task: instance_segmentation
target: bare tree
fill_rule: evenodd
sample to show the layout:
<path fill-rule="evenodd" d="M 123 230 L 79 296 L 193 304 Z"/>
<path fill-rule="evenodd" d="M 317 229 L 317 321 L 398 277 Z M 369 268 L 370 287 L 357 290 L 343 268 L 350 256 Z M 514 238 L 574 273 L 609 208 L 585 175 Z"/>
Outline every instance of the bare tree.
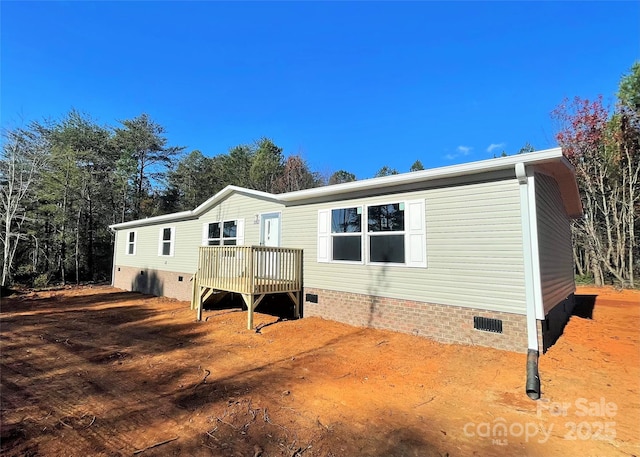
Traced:
<path fill-rule="evenodd" d="M 20 230 L 28 217 L 24 204 L 30 193 L 31 187 L 46 159 L 47 148 L 44 139 L 37 132 L 20 129 L 7 131 L 3 133 L 2 155 L 0 159 L 0 182 L 1 186 L 0 197 L 1 222 L 0 239 L 3 248 L 1 285 L 6 286 L 10 277 L 13 260 L 20 240 L 27 236 Z"/>
<path fill-rule="evenodd" d="M 317 187 L 320 179 L 312 173 L 304 159 L 299 155 L 293 155 L 288 157 L 284 164 L 283 170 L 281 176 L 276 179 L 274 190 L 279 193 L 282 192 L 288 192 L 302 190 Z"/>
<path fill-rule="evenodd" d="M 593 101 L 577 98 L 570 102 L 566 101 L 554 111 L 554 117 L 560 121 L 561 127 L 557 137 L 568 159 L 575 166 L 584 209 L 584 217 L 573 224 L 574 245 L 574 258 L 577 271 L 581 274 L 590 273 L 597 285 L 603 284 L 607 276 L 622 286 L 634 286 L 634 251 L 638 248 L 634 227 L 637 218 L 636 209 L 640 199 L 639 183 L 640 167 L 638 157 L 637 141 L 628 139 L 630 127 L 624 124 L 625 117 L 616 112 L 610 119 L 608 107 L 604 106 L 601 98 Z M 637 128 L 633 133 L 637 139 Z"/>

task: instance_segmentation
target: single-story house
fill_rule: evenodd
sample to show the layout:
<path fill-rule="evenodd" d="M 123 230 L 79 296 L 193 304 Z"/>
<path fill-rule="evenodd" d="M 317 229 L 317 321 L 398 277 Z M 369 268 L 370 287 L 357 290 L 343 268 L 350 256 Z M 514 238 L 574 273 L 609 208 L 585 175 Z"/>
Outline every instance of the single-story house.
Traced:
<path fill-rule="evenodd" d="M 447 342 L 479 345 L 520 352 L 543 350 L 561 331 L 572 311 L 575 290 L 570 225 L 570 219 L 582 216 L 582 208 L 573 168 L 558 148 L 275 195 L 230 185 L 193 210 L 111 225 L 115 235 L 113 285 L 119 288 L 195 301 L 208 298 L 207 289 L 194 292 L 193 279 L 199 268 L 215 276 L 215 267 L 198 257 L 202 246 L 226 247 L 228 253 L 216 256 L 216 262 L 246 261 L 252 254 L 231 250 L 244 245 L 299 249 L 302 256 L 298 280 L 299 294 L 289 294 L 303 306 L 303 316 L 316 316 L 355 325 L 389 329 Z M 225 269 L 224 277 L 247 275 L 244 269 Z M 282 269 L 278 263 L 290 261 L 270 259 L 271 270 Z"/>

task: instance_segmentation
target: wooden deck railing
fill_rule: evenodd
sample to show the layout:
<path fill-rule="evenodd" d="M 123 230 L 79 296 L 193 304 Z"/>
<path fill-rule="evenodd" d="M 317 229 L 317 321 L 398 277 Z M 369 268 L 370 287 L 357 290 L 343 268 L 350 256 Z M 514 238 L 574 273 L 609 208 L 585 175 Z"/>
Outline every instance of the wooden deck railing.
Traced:
<path fill-rule="evenodd" d="M 292 292 L 299 292 L 302 287 L 302 249 L 259 246 L 200 246 L 198 269 L 195 279 L 194 289 L 198 290 L 202 287 L 244 294 L 262 294 Z"/>

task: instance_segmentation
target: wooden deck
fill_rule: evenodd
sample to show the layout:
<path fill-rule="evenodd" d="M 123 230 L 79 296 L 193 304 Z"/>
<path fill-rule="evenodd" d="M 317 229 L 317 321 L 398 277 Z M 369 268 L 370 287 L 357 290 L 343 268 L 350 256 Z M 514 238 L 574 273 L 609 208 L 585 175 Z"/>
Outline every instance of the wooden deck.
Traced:
<path fill-rule="evenodd" d="M 194 279 L 192 305 L 197 311 L 197 319 L 202 320 L 202 303 L 215 294 L 236 293 L 241 294 L 248 308 L 248 329 L 253 328 L 253 312 L 262 299 L 268 294 L 288 294 L 294 302 L 296 317 L 299 316 L 302 287 L 302 249 L 259 246 L 202 246 L 199 251 L 198 269 Z"/>

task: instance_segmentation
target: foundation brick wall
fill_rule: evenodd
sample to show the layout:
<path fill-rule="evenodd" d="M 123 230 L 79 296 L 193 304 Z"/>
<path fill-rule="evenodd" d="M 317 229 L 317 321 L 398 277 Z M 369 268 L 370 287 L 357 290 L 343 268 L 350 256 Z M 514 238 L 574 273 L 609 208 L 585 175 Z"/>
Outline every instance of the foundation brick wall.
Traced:
<path fill-rule="evenodd" d="M 475 309 L 456 306 L 442 305 L 321 289 L 304 288 L 304 317 L 316 316 L 352 325 L 392 330 L 425 337 L 444 343 L 456 343 L 485 346 L 522 353 L 528 352 L 526 315 Z M 474 329 L 474 316 L 484 317 L 502 320 L 503 333 L 495 333 Z M 319 303 L 313 303 L 306 300 L 306 294 L 317 294 Z"/>
<path fill-rule="evenodd" d="M 124 266 L 115 266 L 113 282 L 114 287 L 130 291 L 134 291 L 152 295 L 169 297 L 184 301 L 191 301 L 192 293 L 192 273 L 183 273 Z M 182 277 L 182 281 L 178 280 Z"/>

